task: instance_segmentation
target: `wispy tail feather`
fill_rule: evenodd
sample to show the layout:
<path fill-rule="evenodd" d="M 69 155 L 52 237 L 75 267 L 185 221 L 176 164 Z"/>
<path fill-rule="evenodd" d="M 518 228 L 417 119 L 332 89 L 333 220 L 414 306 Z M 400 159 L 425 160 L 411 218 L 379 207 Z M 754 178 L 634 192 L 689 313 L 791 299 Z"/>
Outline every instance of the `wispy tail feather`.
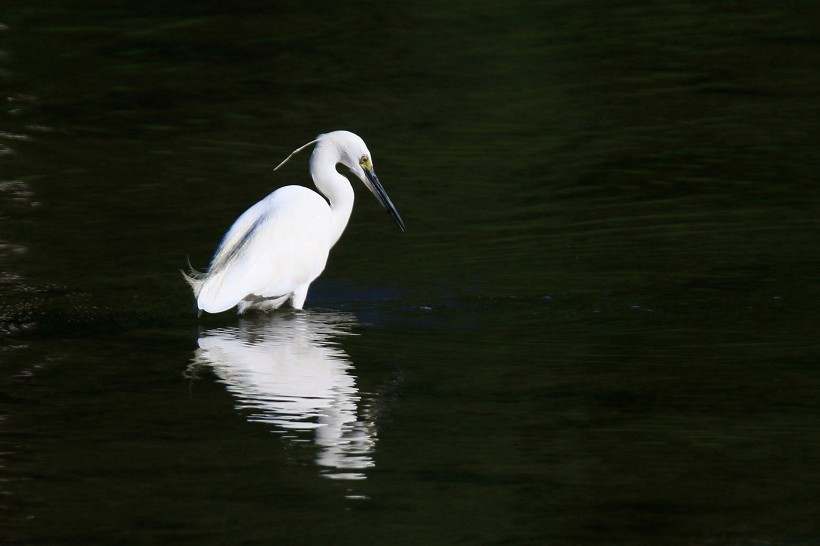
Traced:
<path fill-rule="evenodd" d="M 193 268 L 188 257 L 187 259 L 189 272 L 179 270 L 185 280 L 191 287 L 193 290 L 195 298 L 199 296 L 208 273 L 201 272 Z"/>
<path fill-rule="evenodd" d="M 189 273 L 187 273 L 181 269 L 180 272 L 185 280 L 191 287 L 193 290 L 195 298 L 196 296 L 197 298 L 199 294 L 205 281 L 205 274 L 201 272 L 192 269 Z"/>

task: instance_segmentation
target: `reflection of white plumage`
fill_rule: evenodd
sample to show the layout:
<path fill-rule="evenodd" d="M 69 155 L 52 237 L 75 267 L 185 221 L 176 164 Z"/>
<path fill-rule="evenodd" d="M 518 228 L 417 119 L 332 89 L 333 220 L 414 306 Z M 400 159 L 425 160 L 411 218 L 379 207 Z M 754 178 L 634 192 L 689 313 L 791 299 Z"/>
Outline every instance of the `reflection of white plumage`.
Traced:
<path fill-rule="evenodd" d="M 303 186 L 284 186 L 251 207 L 236 220 L 222 240 L 213 257 L 207 272 L 184 275 L 194 290 L 198 308 L 210 313 L 218 313 L 238 305 L 239 314 L 250 308 L 266 310 L 277 308 L 290 299 L 293 308 L 302 309 L 310 285 L 323 271 L 331 248 L 338 241 L 348 222 L 354 202 L 354 193 L 349 181 L 336 170 L 336 165 L 342 163 L 365 184 L 404 231 L 402 219 L 386 193 L 374 171 L 370 152 L 361 137 L 346 131 L 335 131 L 320 136 L 310 144 L 316 144 L 310 160 L 310 173 L 317 188 L 325 198 Z"/>
<path fill-rule="evenodd" d="M 242 321 L 239 327 L 219 328 L 201 334 L 195 362 L 211 366 L 235 398 L 238 406 L 249 413 L 249 420 L 273 425 L 274 429 L 292 436 L 311 432 L 316 445 L 321 448 L 316 457 L 317 464 L 330 470 L 326 475 L 333 478 L 355 479 L 364 477 L 359 471 L 373 466 L 372 454 L 375 442 L 372 423 L 359 417 L 361 397 L 357 388 L 352 364 L 343 350 L 336 345 L 338 337 L 351 334 L 350 325 L 354 323 L 353 317 L 345 314 L 302 313 L 269 317 L 255 321 Z"/>

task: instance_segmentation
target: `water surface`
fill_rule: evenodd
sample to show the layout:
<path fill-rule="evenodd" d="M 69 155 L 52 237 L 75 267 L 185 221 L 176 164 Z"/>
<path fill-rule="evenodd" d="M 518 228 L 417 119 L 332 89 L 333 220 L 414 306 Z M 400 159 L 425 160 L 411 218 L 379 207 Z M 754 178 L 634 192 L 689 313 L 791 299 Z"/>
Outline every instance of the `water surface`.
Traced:
<path fill-rule="evenodd" d="M 189 543 L 194 544 L 818 544 L 816 500 L 820 495 L 819 315 L 818 62 L 817 8 L 810 2 L 734 6 L 682 2 L 624 4 L 616 2 L 394 3 L 239 2 L 187 4 L 12 1 L 0 16 L 0 535 L 7 544 Z M 230 313 L 197 319 L 179 268 L 204 266 L 226 228 L 247 207 L 284 183 L 309 184 L 306 155 L 274 174 L 271 167 L 318 133 L 340 128 L 358 132 L 372 150 L 377 171 L 409 228 L 402 235 L 360 184 L 352 222 L 308 296 L 306 311 L 239 318 Z"/>

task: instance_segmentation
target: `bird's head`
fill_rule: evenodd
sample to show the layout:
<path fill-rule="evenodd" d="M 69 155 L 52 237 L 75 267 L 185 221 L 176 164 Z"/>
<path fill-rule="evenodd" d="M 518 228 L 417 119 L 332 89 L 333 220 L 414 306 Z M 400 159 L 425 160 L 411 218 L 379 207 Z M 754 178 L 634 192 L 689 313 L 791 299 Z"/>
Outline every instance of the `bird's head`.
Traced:
<path fill-rule="evenodd" d="M 339 162 L 345 166 L 364 183 L 395 221 L 402 231 L 406 230 L 405 225 L 398 212 L 380 182 L 375 172 L 371 154 L 363 140 L 357 135 L 348 131 L 334 131 L 319 136 L 317 140 L 318 146 L 333 146 L 339 151 Z"/>

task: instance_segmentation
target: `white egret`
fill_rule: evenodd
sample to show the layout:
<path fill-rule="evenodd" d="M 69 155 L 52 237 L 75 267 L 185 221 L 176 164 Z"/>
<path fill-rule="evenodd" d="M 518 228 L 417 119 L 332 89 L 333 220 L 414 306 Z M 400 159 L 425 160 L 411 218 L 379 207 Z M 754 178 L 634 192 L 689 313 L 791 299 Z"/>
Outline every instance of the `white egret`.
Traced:
<path fill-rule="evenodd" d="M 239 314 L 251 308 L 263 310 L 276 309 L 289 300 L 293 308 L 302 310 L 310 284 L 324 271 L 330 250 L 339 239 L 349 221 L 354 201 L 354 192 L 349 180 L 335 169 L 341 163 L 360 179 L 375 196 L 404 232 L 404 223 L 374 172 L 372 157 L 365 143 L 359 136 L 347 131 L 335 131 L 320 135 L 313 141 L 297 149 L 276 168 L 280 167 L 296 153 L 310 145 L 316 144 L 310 159 L 310 173 L 316 187 L 322 195 L 302 186 L 293 185 L 281 187 L 251 207 L 236 220 L 220 242 L 206 272 L 202 273 L 194 271 L 184 276 L 193 289 L 199 311 L 218 313 L 237 306 Z"/>

